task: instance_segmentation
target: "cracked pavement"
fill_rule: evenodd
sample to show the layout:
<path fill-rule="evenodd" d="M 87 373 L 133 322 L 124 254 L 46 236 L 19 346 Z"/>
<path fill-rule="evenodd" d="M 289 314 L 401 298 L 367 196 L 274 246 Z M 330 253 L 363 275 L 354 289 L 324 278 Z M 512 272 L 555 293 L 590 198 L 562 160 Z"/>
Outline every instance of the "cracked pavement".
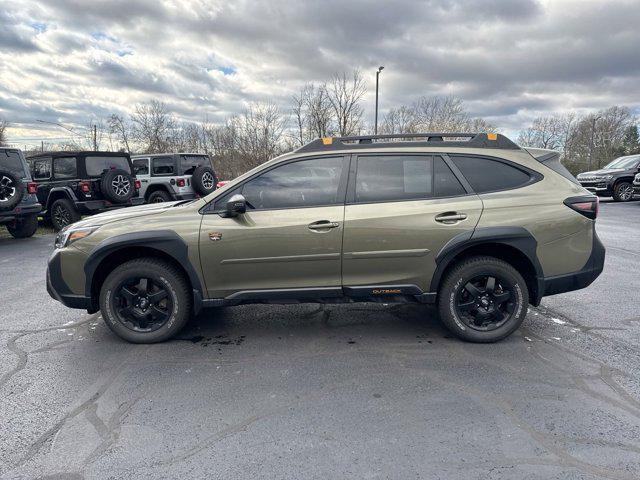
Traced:
<path fill-rule="evenodd" d="M 418 305 L 336 305 L 248 306 L 209 310 L 192 322 L 176 341 L 144 346 L 124 343 L 111 334 L 99 316 L 65 308 L 45 294 L 44 271 L 53 240 L 51 234 L 20 241 L 0 238 L 0 478 L 274 478 L 636 479 L 640 477 L 640 317 L 638 306 L 640 279 L 640 202 L 624 204 L 603 203 L 597 229 L 608 250 L 604 274 L 586 290 L 545 298 L 540 309 L 531 308 L 523 327 L 504 342 L 488 345 L 466 344 L 450 337 L 437 320 L 433 307 Z"/>

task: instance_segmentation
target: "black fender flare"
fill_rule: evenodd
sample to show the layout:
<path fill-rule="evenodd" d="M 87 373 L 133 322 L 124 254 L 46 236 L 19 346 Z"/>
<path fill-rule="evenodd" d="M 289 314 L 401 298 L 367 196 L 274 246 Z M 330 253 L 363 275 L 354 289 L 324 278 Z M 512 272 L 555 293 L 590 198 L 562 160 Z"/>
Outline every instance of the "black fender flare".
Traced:
<path fill-rule="evenodd" d="M 61 186 L 59 187 L 53 187 L 48 193 L 46 205 L 46 209 L 49 210 L 52 204 L 56 200 L 52 200 L 52 197 L 61 192 L 65 197 L 73 202 L 77 202 L 77 198 L 75 194 L 71 188 L 67 186 Z"/>
<path fill-rule="evenodd" d="M 193 291 L 193 305 L 194 313 L 197 314 L 202 309 L 203 289 L 199 277 L 189 259 L 188 254 L 188 246 L 178 234 L 171 230 L 153 230 L 147 231 L 127 233 L 107 238 L 98 244 L 90 253 L 84 265 L 85 281 L 85 295 L 91 299 L 93 277 L 98 267 L 107 256 L 121 249 L 131 247 L 143 247 L 155 249 L 169 256 L 182 266 L 189 278 Z"/>
<path fill-rule="evenodd" d="M 526 257 L 534 268 L 537 291 L 531 297 L 531 302 L 535 305 L 539 302 L 544 290 L 544 276 L 542 267 L 537 257 L 537 242 L 534 236 L 524 227 L 485 227 L 461 233 L 452 238 L 438 253 L 435 258 L 437 266 L 431 281 L 430 292 L 437 292 L 444 273 L 455 257 L 470 247 L 485 244 L 503 244 L 516 249 Z"/>

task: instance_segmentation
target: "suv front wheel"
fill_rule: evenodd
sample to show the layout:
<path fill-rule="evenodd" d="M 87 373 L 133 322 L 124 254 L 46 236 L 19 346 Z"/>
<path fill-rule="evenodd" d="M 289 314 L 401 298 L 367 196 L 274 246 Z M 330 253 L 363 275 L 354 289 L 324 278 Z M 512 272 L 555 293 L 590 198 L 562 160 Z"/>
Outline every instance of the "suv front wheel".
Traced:
<path fill-rule="evenodd" d="M 634 195 L 633 187 L 632 183 L 626 181 L 622 181 L 615 185 L 613 193 L 613 197 L 614 201 L 619 202 L 626 202 L 632 200 Z"/>
<path fill-rule="evenodd" d="M 467 259 L 458 264 L 446 275 L 438 295 L 439 311 L 442 321 L 449 330 L 461 339 L 473 342 L 486 343 L 498 341 L 513 333 L 521 324 L 526 315 L 529 298 L 526 282 L 517 270 L 507 263 L 494 257 L 479 256 Z"/>
<path fill-rule="evenodd" d="M 191 301 L 186 280 L 180 271 L 168 262 L 154 258 L 142 258 L 126 262 L 114 269 L 106 278 L 101 288 L 99 300 L 102 315 L 109 328 L 117 335 L 127 341 L 135 343 L 155 343 L 169 339 L 179 332 L 189 320 L 191 309 Z"/>

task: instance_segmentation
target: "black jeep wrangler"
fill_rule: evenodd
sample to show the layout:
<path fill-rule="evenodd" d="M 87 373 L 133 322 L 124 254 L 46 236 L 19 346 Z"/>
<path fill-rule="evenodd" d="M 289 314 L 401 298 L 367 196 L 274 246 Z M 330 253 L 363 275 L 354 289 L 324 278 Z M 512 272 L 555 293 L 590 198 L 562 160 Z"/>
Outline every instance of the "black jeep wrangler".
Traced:
<path fill-rule="evenodd" d="M 57 230 L 77 221 L 84 215 L 89 215 L 112 209 L 141 204 L 143 200 L 138 193 L 140 185 L 133 174 L 133 168 L 129 154 L 117 152 L 82 151 L 78 152 L 54 152 L 38 154 L 27 159 L 34 180 L 37 184 L 37 197 L 44 207 L 45 219 L 50 220 L 53 226 Z"/>
<path fill-rule="evenodd" d="M 38 228 L 38 213 L 42 209 L 35 195 L 36 189 L 36 184 L 32 182 L 28 167 L 21 151 L 13 148 L 0 148 L 0 225 L 4 225 L 12 236 L 16 238 L 24 238 L 32 236 Z"/>

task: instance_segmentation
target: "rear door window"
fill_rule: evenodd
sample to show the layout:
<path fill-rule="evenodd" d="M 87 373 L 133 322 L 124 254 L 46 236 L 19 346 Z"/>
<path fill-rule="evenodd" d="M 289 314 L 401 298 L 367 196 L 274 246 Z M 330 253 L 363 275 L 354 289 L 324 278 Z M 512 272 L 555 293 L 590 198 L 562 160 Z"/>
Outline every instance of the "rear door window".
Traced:
<path fill-rule="evenodd" d="M 467 192 L 449 167 L 441 157 L 435 157 L 434 162 L 434 192 L 436 197 L 448 197 L 465 195 Z"/>
<path fill-rule="evenodd" d="M 153 169 L 153 174 L 155 175 L 170 176 L 175 175 L 175 168 L 174 161 L 173 157 L 156 157 L 152 159 Z"/>
<path fill-rule="evenodd" d="M 378 202 L 385 202 L 433 198 L 433 162 L 431 156 L 389 155 L 358 156 L 357 163 L 357 169 L 355 185 L 355 201 L 359 203 Z"/>
<path fill-rule="evenodd" d="M 500 161 L 482 157 L 466 156 L 450 156 L 451 159 L 467 180 L 476 193 L 482 193 L 512 189 L 521 187 L 530 182 L 531 178 L 530 174 L 523 170 Z"/>
<path fill-rule="evenodd" d="M 17 150 L 5 150 L 0 152 L 0 169 L 3 169 L 7 170 L 15 175 L 20 178 L 27 178 L 27 173 L 20 152 Z"/>
<path fill-rule="evenodd" d="M 119 169 L 126 171 L 127 173 L 131 173 L 131 169 L 129 163 L 129 159 L 124 156 L 87 156 L 85 160 L 86 171 L 89 176 L 94 177 L 99 176 L 103 173 L 110 170 Z"/>
<path fill-rule="evenodd" d="M 53 160 L 53 166 L 54 178 L 59 179 L 70 179 L 77 178 L 76 157 L 60 157 Z"/>

